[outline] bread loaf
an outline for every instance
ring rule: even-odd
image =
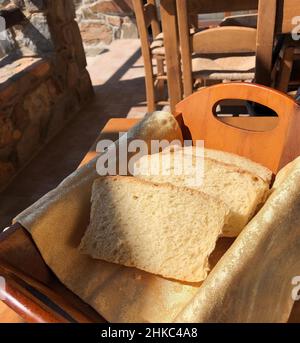
[[[271,194],[262,208],[246,227],[241,234],[217,264],[199,289],[198,293],[178,317],[176,321],[180,323],[185,322],[251,323],[282,323],[288,321],[294,302],[292,295],[296,284],[292,283],[293,278],[299,274],[300,266],[300,156],[292,162],[286,166],[277,174],[275,183]]]
[[[221,201],[199,191],[182,187],[178,187],[168,184],[159,185],[132,177],[114,176],[116,177],[102,177],[94,182],[92,193],[92,206],[90,224],[80,244],[80,251],[94,258],[137,268],[169,278],[190,282],[198,282],[205,279],[209,270],[208,259],[212,252],[226,222],[229,212],[227,206]]]
[[[258,163],[254,162],[247,158],[231,153],[218,150],[211,149],[205,148],[204,151],[204,157],[209,158],[232,165],[247,171],[259,177],[269,184],[271,183],[272,177],[272,171]],[[188,153],[196,154],[196,149],[194,145],[190,147],[184,147],[185,154],[190,154]]]
[[[206,157],[204,161],[203,180],[202,184],[193,184],[197,174],[201,173],[202,163],[194,163],[201,157],[193,156],[193,164],[181,174],[177,176],[176,167],[179,163],[184,163],[188,160],[191,149],[187,148],[188,153],[185,156],[185,149],[176,150],[171,152],[164,152],[157,154],[143,156],[135,165],[135,176],[147,180],[159,183],[169,182],[177,186],[190,187],[198,190],[210,195],[218,198],[227,204],[231,212],[228,224],[223,229],[223,235],[229,237],[234,237],[238,235],[267,197],[269,189],[269,184],[261,178],[242,168]],[[215,150],[211,155],[218,156]],[[238,159],[232,156],[231,160]],[[219,154],[222,158],[226,155]]]

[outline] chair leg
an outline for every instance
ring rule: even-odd
[[[155,87],[154,85],[155,79],[153,71],[153,65],[151,56],[149,55],[144,54],[144,60],[145,80],[146,92],[147,104],[148,112],[152,112],[156,110],[155,91]]]
[[[148,111],[151,112],[155,111],[155,98],[154,85],[153,66],[148,37],[148,33],[144,18],[144,9],[142,0],[133,1],[134,11],[136,15],[137,23],[138,28],[141,42],[141,48],[144,61],[145,78],[146,94],[147,101]]]
[[[189,19],[187,5],[187,0],[177,0],[176,3],[177,7],[178,21],[179,34],[181,49],[182,70],[183,82],[183,89],[184,97],[186,97],[193,93],[193,88],[192,70],[191,55],[190,38],[189,27]]]
[[[153,73],[152,76],[146,74],[145,72],[145,78],[146,92],[147,104],[148,112],[154,112],[156,109],[155,97],[154,80]]]
[[[294,54],[294,47],[286,47],[283,54],[282,61],[281,60],[279,75],[276,84],[276,89],[277,89],[283,92],[287,92],[288,90],[289,83],[293,66]]]
[[[157,81],[157,93],[159,100],[163,100],[164,90],[164,80],[160,79],[158,80]],[[164,68],[164,60],[158,58],[156,59],[157,69],[157,76],[161,76],[165,75]]]

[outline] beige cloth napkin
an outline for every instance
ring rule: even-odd
[[[77,170],[68,177],[58,186],[16,217],[14,221],[20,222],[31,234],[46,263],[53,271],[63,284],[98,311],[104,318],[111,322],[171,322],[197,291],[199,285],[190,285],[172,281],[132,268],[128,268],[99,260],[95,260],[85,255],[80,254],[77,248],[89,222],[91,189],[94,179],[98,176],[96,170],[96,158],[86,165]],[[148,116],[139,124],[132,129],[116,143],[118,147],[134,139],[143,139],[148,143],[153,139],[182,140],[181,130],[173,116],[167,113],[158,112]]]
[[[182,322],[287,322],[294,304],[292,293],[293,286],[292,279],[296,276],[300,276],[300,156],[297,159],[283,168],[278,174],[270,196],[264,206],[246,227],[212,271],[190,303],[178,317],[175,321]]]
[[[110,322],[171,322],[175,320],[187,322],[286,322],[294,302],[291,297],[291,278],[300,273],[300,159],[297,160],[280,172],[272,194],[260,212],[247,226],[232,246],[225,254],[202,285],[186,284],[169,280],[132,268],[128,268],[98,260],[80,254],[77,248],[89,222],[91,188],[93,181],[97,176],[94,160],[73,173],[57,187],[15,218],[19,222],[30,232],[45,261],[61,281],[67,287],[95,309]],[[146,118],[128,133],[127,142],[134,138],[144,139],[149,143],[150,139],[182,139],[180,130],[174,119],[169,116],[153,115]],[[125,143],[124,139],[116,145]],[[216,256],[223,255],[217,251]]]

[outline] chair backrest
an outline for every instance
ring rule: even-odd
[[[276,19],[278,16],[277,9],[278,11],[277,0],[259,0],[258,14],[257,35],[256,67],[256,74],[255,79],[257,83],[265,85],[271,85],[271,72],[273,68],[273,53],[275,37],[275,29]]]
[[[300,84],[299,64],[300,46],[300,41],[295,40],[289,35],[283,35],[283,43],[280,50],[278,54],[277,62],[274,67],[274,72],[275,76],[274,88],[283,92],[288,92],[290,84],[294,87]]]
[[[157,9],[155,0],[148,0],[146,4],[143,3],[143,0],[132,0],[134,10],[141,43],[141,48],[144,62],[145,78],[147,98],[148,107],[148,111],[153,112],[155,109],[155,99],[154,80],[152,60],[152,56],[150,48],[150,43],[148,29],[151,25],[152,33],[153,37],[157,36],[161,31],[157,13]]]
[[[138,28],[140,36],[142,43],[149,45],[149,41],[148,28],[151,26],[153,37],[157,36],[161,31],[160,25],[158,17],[157,9],[155,0],[147,0],[146,4],[143,3],[143,0],[132,0],[135,14]]]
[[[190,48],[191,52],[196,53],[203,54],[226,53],[231,53],[256,52],[256,42],[257,30],[253,28],[246,27],[230,26],[225,26],[223,27],[219,27],[207,29],[196,33],[191,36],[191,43]]]
[[[273,65],[274,59],[272,55],[272,51],[275,38],[275,35],[280,34],[290,34],[295,28],[298,22],[294,18],[300,15],[300,0],[259,0],[258,23],[258,34],[256,60],[256,82],[261,84],[270,85],[270,76]]]
[[[198,32],[190,38],[188,20],[190,13],[190,3],[186,0],[176,0],[177,10],[179,34],[182,62],[183,86],[185,97],[193,93],[193,85],[191,53],[193,52],[200,53],[223,53],[256,52],[256,42],[257,32],[255,28],[228,26],[213,28]],[[195,1],[193,4],[193,11],[195,12],[197,8]],[[201,4],[199,4],[199,10],[203,11],[203,7],[201,10]]]
[[[192,140],[204,140],[205,147],[234,153],[251,159],[271,169],[275,174],[285,165],[300,155],[300,106],[290,97],[273,89],[250,83],[227,83],[204,88],[184,99],[176,105],[175,115],[178,121],[184,124],[189,130]],[[235,127],[224,122],[214,114],[214,109],[219,102],[228,99],[237,99],[241,100],[252,101],[272,109],[277,115],[276,125],[265,131],[258,129],[252,125],[252,128],[247,128]],[[253,124],[263,118],[255,117],[250,117]]]
[[[191,66],[189,40],[187,37],[188,33],[185,27],[187,19],[190,14],[201,13],[209,13],[222,11],[230,6],[231,10],[258,10],[257,19],[256,54],[255,69],[255,82],[261,84],[270,86],[272,82],[272,72],[274,64],[273,52],[276,34],[281,33],[290,33],[295,26],[291,25],[293,17],[299,13],[300,5],[298,0],[249,0],[232,2],[232,4],[226,1],[220,0],[216,0],[208,3],[204,7],[204,2],[200,0],[177,0],[177,6],[179,30],[183,62],[183,70],[184,92],[186,96],[192,93],[192,85]]]

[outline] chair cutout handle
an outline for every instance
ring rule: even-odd
[[[175,116],[181,115],[185,126],[189,129],[193,141],[198,140],[204,140],[205,147],[231,152],[251,159],[266,166],[276,173],[278,169],[300,154],[300,113],[298,104],[290,97],[282,93],[266,87],[254,84],[246,83],[228,83],[205,88],[191,95],[176,105]],[[255,117],[251,117],[247,119],[252,128],[244,126],[233,126],[227,122],[221,121],[214,114],[214,105],[225,99],[237,99],[254,102],[267,107],[277,113],[277,125],[268,131],[254,129],[257,124],[263,118]]]

